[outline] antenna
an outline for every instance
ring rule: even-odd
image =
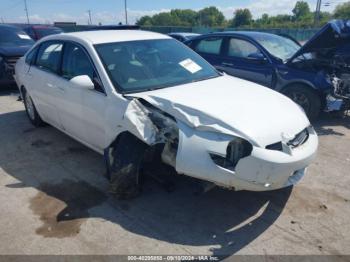
[[[26,13],[27,20],[27,24],[30,24],[28,12],[27,4],[27,0],[24,0],[25,9],[24,9]]]

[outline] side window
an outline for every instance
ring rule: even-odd
[[[71,43],[67,43],[65,46],[62,65],[62,76],[67,79],[70,79],[76,76],[84,75],[88,75],[93,81],[95,76],[94,69],[89,58],[82,48],[76,45]]]
[[[58,73],[59,69],[61,56],[62,48],[63,47],[62,43],[52,42],[46,42],[41,45],[37,56],[36,65],[41,68],[48,70],[55,73]]]
[[[221,47],[223,40],[223,38],[221,37],[212,37],[208,38],[200,40],[195,48],[196,51],[198,52],[210,54],[220,54]]]
[[[38,48],[39,47],[36,47],[28,53],[25,59],[25,63],[29,65],[35,64],[33,63],[35,62],[34,59],[35,59]]]
[[[239,39],[233,38],[231,38],[229,42],[228,51],[228,56],[242,58],[249,58],[250,55],[255,54],[261,53],[254,45],[247,41]]]

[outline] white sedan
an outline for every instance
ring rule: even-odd
[[[112,188],[121,198],[133,196],[139,192],[139,177],[144,163],[153,159],[173,167],[177,173],[194,177],[229,189],[258,191],[273,190],[293,185],[304,175],[306,168],[315,157],[318,145],[318,138],[302,109],[288,98],[274,91],[250,82],[219,73],[201,57],[179,42],[165,35],[142,31],[116,31],[81,32],[49,36],[40,41],[15,65],[15,78],[21,93],[29,119],[36,126],[48,123],[96,151],[104,155]]]

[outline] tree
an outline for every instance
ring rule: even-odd
[[[189,9],[173,9],[175,10],[171,10],[170,13],[172,17],[177,18],[175,19],[179,24],[177,25],[186,26],[190,26],[188,27],[195,25],[197,22],[197,12],[193,10]]]
[[[166,12],[162,12],[162,13],[157,14],[152,17],[152,23],[153,25],[168,26],[175,26],[179,25],[179,22],[177,18],[172,16],[170,13]]]
[[[350,17],[350,2],[346,2],[346,3],[341,4],[336,7],[334,13],[334,18],[341,19],[349,19]]]
[[[136,21],[136,25],[143,26],[152,26],[152,17],[148,16],[142,16],[141,18]]]
[[[328,12],[320,12],[320,23],[321,25],[325,24],[332,19],[332,14]]]
[[[297,21],[298,20],[302,20],[304,18],[312,15],[310,9],[310,8],[307,2],[302,1],[298,1],[295,6],[293,10],[292,11]]]
[[[225,18],[222,12],[217,9],[218,8],[211,6],[213,7],[208,7],[203,9],[198,12],[197,17],[198,24],[202,26],[215,27],[217,27],[224,26],[225,22]]]
[[[252,21],[252,15],[249,9],[237,9],[234,13],[234,17],[232,22],[232,26],[235,27],[239,27],[243,26],[250,25]]]

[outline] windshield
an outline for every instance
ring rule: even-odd
[[[284,61],[292,57],[300,48],[300,46],[292,40],[282,36],[266,34],[262,34],[260,35],[254,36],[254,39],[261,45],[271,54],[276,57],[281,59]]]
[[[200,35],[198,34],[188,34],[190,35],[186,35],[186,38],[190,40]]]
[[[35,42],[24,32],[19,30],[15,30],[6,28],[0,28],[0,45],[3,46],[24,46],[31,45]]]
[[[114,85],[118,88],[121,93],[128,93],[144,91],[168,87],[207,79],[219,76],[218,72],[200,56],[176,40],[172,39],[162,39],[158,40],[149,40],[122,42],[95,45],[95,47]]]

